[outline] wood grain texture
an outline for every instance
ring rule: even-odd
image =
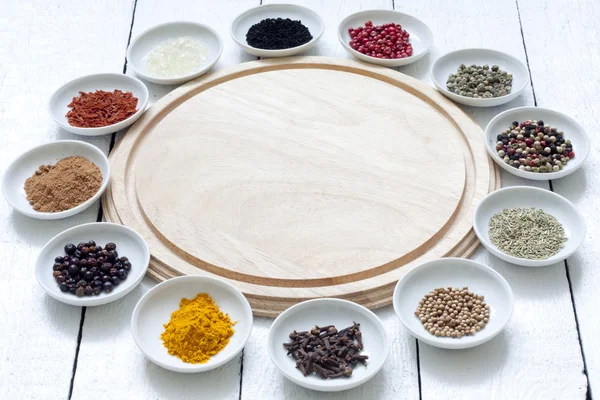
[[[569,289],[562,263],[540,269],[527,269],[505,263],[480,248],[471,258],[492,267],[507,279],[515,294],[515,311],[506,329],[502,334],[485,345],[469,350],[457,352],[439,349],[420,343],[419,347],[422,396],[424,400],[457,397],[468,399],[581,399],[585,397],[585,377],[582,373],[583,364],[577,340],[575,321],[569,296]],[[446,52],[462,48],[485,47],[507,52],[524,61],[525,56],[515,2],[507,0],[491,2],[466,2],[460,5],[429,0],[423,0],[416,2],[395,2],[397,10],[412,14],[425,21],[433,31],[435,41],[431,54],[423,60],[400,70],[409,74],[429,80],[427,73],[432,61]],[[504,106],[487,109],[464,108],[483,128],[499,111],[533,103],[532,91],[528,89],[525,94]],[[503,186],[522,185],[548,188],[548,183],[523,180],[502,171]],[[544,58],[545,52],[529,48],[529,57]],[[533,21],[536,17],[538,6],[528,11]]]
[[[238,400],[240,387],[240,356],[218,369],[200,374],[176,374],[158,367],[147,360],[136,346],[130,331],[131,312],[142,295],[156,284],[146,277],[139,287],[123,299],[105,306],[87,309],[76,377],[74,384],[73,399],[87,400],[92,399],[201,399]],[[229,25],[238,12],[259,4],[258,0],[193,1],[185,0],[162,1],[158,0],[138,0],[133,28],[133,37],[156,24],[176,20],[191,20],[207,24],[217,30],[224,42],[224,51],[215,68],[221,68],[256,58],[247,56],[238,49],[228,33]],[[146,83],[150,93],[150,103],[154,103],[176,87]]]
[[[370,276],[381,266],[401,259],[410,259],[428,250],[429,240],[451,222],[464,191],[466,169],[460,148],[462,140],[451,121],[426,102],[385,82],[353,73],[322,69],[278,70],[237,78],[202,92],[183,103],[163,118],[144,139],[136,167],[135,181],[137,197],[146,218],[160,234],[187,254],[223,270],[222,274],[240,280],[243,274],[251,282],[283,286],[303,284],[322,285],[333,279],[340,282]],[[412,148],[427,149],[411,163],[399,155],[406,154],[408,142]],[[449,168],[437,169],[440,158],[447,160]],[[447,143],[443,149],[434,144],[443,140]]]
[[[67,81],[85,74],[121,71],[131,15],[131,3],[127,1],[103,0],[86,4],[76,0],[0,1],[0,175],[4,172],[13,159],[27,149],[57,139],[83,139],[107,152],[110,136],[89,138],[70,134],[58,128],[47,113],[46,104],[53,91]],[[0,366],[0,399],[62,399],[68,396],[82,309],[62,304],[47,296],[37,283],[33,273],[33,265],[42,246],[55,235],[70,227],[97,220],[98,203],[77,216],[57,221],[43,221],[26,218],[15,211],[1,198],[0,203],[0,255],[3,267],[3,276],[0,280],[1,303],[0,307],[2,348]]]
[[[600,289],[600,274],[597,261],[600,257],[600,248],[598,240],[600,236],[600,225],[596,219],[600,210],[600,177],[597,172],[600,165],[600,155],[597,143],[600,133],[597,127],[600,116],[600,86],[597,78],[600,73],[600,49],[594,39],[600,35],[600,3],[591,0],[572,3],[539,0],[535,1],[518,1],[533,82],[538,106],[558,110],[578,120],[586,129],[594,144],[589,157],[581,169],[569,176],[552,182],[554,191],[572,201],[587,219],[587,237],[579,251],[567,260],[572,289],[591,392],[596,398],[600,393],[600,345],[597,339],[597,332],[600,325],[600,313],[597,306],[597,295]],[[538,17],[554,28],[545,33],[536,30],[533,26]],[[579,372],[582,367],[579,363],[576,367]],[[578,382],[582,387],[586,382]]]
[[[274,316],[292,304],[306,298],[334,296],[346,298],[372,308],[390,304],[394,284],[400,276],[421,263],[440,256],[452,256],[461,257],[470,255],[472,250],[472,237],[471,216],[476,202],[489,192],[491,181],[495,181],[495,174],[490,173],[491,163],[483,150],[482,134],[479,128],[452,103],[426,85],[388,69],[348,60],[320,57],[298,57],[281,60],[277,59],[246,64],[211,74],[193,81],[173,92],[150,110],[133,126],[111,154],[112,182],[104,197],[107,220],[126,224],[135,228],[149,241],[153,256],[151,269],[168,278],[182,274],[197,274],[229,278],[249,299],[256,315]],[[418,97],[432,108],[433,115],[428,114],[416,119],[429,119],[434,122],[440,113],[458,130],[466,171],[467,181],[463,198],[452,221],[428,243],[427,251],[407,260],[399,259],[380,267],[366,276],[357,275],[355,280],[345,280],[331,278],[320,285],[293,284],[283,287],[250,281],[244,276],[232,276],[224,274],[214,266],[184,252],[147,221],[146,215],[138,207],[139,200],[134,182],[144,151],[144,143],[152,143],[155,132],[161,132],[160,124],[171,112],[176,113],[183,102],[205,91],[220,88],[221,83],[230,81],[233,77],[237,80],[244,80],[249,76],[271,73],[275,71],[294,69],[316,69],[350,72],[385,82]],[[153,129],[158,122],[159,128]]]

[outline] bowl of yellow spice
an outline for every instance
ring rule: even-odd
[[[134,339],[139,348],[152,362],[166,369],[177,372],[194,373],[206,371],[219,367],[236,357],[244,347],[250,335],[253,320],[251,308],[246,298],[233,286],[225,282],[214,278],[195,276],[184,276],[171,279],[155,286],[140,299],[133,312],[131,326]]]

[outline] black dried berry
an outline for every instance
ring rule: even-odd
[[[55,258],[55,263],[60,263],[64,262],[64,258],[61,256],[59,256]]]
[[[63,267],[62,263],[55,263],[53,266],[53,270],[55,271],[59,271],[63,269]]]
[[[115,250],[116,248],[116,244],[111,242],[109,243],[108,243],[103,247],[108,251]]]
[[[71,255],[76,251],[76,248],[74,244],[70,243],[66,245],[65,246],[64,250],[66,254]]]
[[[85,291],[84,287],[79,286],[81,287],[77,287],[75,293],[77,297],[83,297],[85,293]]]
[[[73,264],[69,266],[68,271],[70,276],[74,276],[79,274],[79,269],[78,265]]]
[[[116,276],[112,276],[111,278],[111,282],[116,286],[120,284],[121,283],[120,279]]]
[[[124,269],[119,269],[118,272],[118,277],[123,280],[127,278],[128,274],[126,270]]]
[[[68,287],[66,282],[61,282],[59,285],[60,290],[63,292],[67,292],[69,289],[69,287]]]
[[[103,289],[106,293],[110,293],[113,290],[114,286],[111,282],[108,281],[103,284]]]

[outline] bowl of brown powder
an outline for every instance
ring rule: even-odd
[[[106,188],[110,177],[110,169],[108,160],[105,154],[95,146],[84,142],[71,140],[62,140],[39,146],[27,151],[18,157],[7,169],[2,179],[2,192],[5,198],[14,209],[27,216],[39,219],[60,219],[74,215],[90,207],[102,194]]]

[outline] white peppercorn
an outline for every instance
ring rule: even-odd
[[[489,320],[490,314],[490,308],[484,301],[484,297],[469,291],[466,286],[461,289],[448,286],[448,287],[435,289],[425,295],[419,302],[415,315],[421,322],[426,330],[431,334],[440,337],[460,338],[469,335],[473,335],[477,332],[485,327]]]

